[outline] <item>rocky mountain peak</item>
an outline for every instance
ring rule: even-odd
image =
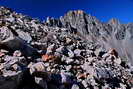
[[[70,16],[75,15],[82,15],[87,14],[82,10],[75,10],[71,11],[68,11],[66,15]]]
[[[112,19],[108,22],[108,23],[112,25],[117,25],[115,24],[119,25],[120,23],[120,21],[118,19],[114,18]]]

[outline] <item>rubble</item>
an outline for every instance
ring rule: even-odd
[[[131,58],[129,51],[125,50],[124,52],[119,50],[120,47],[116,47],[116,43],[111,43],[111,40],[108,42],[107,38],[110,39],[109,35],[113,35],[109,31],[120,29],[116,26],[119,25],[123,30],[125,25],[121,25],[117,20],[113,20],[108,24],[104,24],[99,21],[94,17],[91,16],[80,10],[78,11],[72,11],[68,12],[65,16],[59,19],[49,18],[43,23],[36,19],[31,18],[31,17],[16,13],[8,8],[0,7],[0,89],[133,89],[133,74],[132,65],[129,64],[130,60],[127,59],[127,57]],[[122,55],[126,53],[126,57]],[[100,39],[102,34],[102,40]]]

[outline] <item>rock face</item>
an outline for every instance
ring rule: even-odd
[[[43,23],[36,19],[34,19],[28,16],[17,13],[8,8],[0,6],[0,11],[0,89],[114,89],[118,88],[123,89],[129,89],[133,88],[133,74],[132,76],[133,71],[132,66],[133,62],[132,45],[132,31],[133,27],[132,23],[128,24],[121,24],[117,19],[113,19],[106,23],[101,22],[94,17],[85,13],[81,10],[75,11],[70,11],[66,14],[58,19],[56,19],[49,17]]]
[[[126,24],[121,24],[117,19],[113,19],[111,20],[107,23],[103,23],[96,19],[95,17],[91,16],[80,10],[78,11],[71,11],[67,13],[64,17],[60,17],[60,19],[56,20],[60,23],[61,23],[60,25],[56,25],[57,26],[63,27],[67,28],[70,32],[75,33],[79,35],[87,41],[92,41],[99,44],[104,48],[107,50],[111,49],[109,48],[114,48],[118,51],[119,55],[120,56],[126,58],[131,64],[133,63],[132,50],[132,23]],[[54,20],[52,24],[50,21],[46,21],[46,23],[50,24],[50,26],[56,26],[54,25]]]

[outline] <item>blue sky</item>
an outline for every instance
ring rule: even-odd
[[[14,10],[19,13],[22,13],[28,15],[32,17],[41,19],[42,20],[46,18],[48,16],[58,18],[59,16],[63,16],[64,14],[70,10],[79,10],[77,9],[83,10],[87,13],[97,17],[100,20],[104,22],[106,22],[112,18],[116,18],[120,20],[123,23],[133,22],[133,0],[0,0],[0,5],[2,6],[6,6],[13,9]]]

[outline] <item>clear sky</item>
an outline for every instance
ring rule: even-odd
[[[85,11],[87,13],[97,17],[100,20],[104,22],[106,22],[110,19],[112,18],[116,18],[120,20],[123,23],[133,22],[133,0],[0,0],[0,5],[2,6],[6,6],[13,9],[14,10],[19,13],[22,13],[30,16],[35,18],[39,18],[39,19],[43,20],[48,16],[58,18],[59,16],[63,16],[64,14],[70,10],[76,10],[80,9]]]

